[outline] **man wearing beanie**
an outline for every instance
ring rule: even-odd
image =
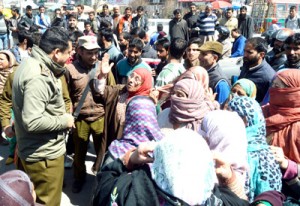
[[[200,62],[200,66],[204,67],[207,71],[209,76],[209,87],[214,91],[212,92],[217,94],[216,99],[221,105],[228,97],[230,92],[230,84],[227,78],[220,67],[218,63],[219,60],[222,55],[223,50],[223,46],[221,43],[213,41],[207,41],[199,48],[200,52],[199,58]]]

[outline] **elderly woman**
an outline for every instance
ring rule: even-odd
[[[98,185],[92,205],[141,205],[145,206],[162,205],[237,205],[241,206],[248,205],[248,202],[239,198],[235,193],[236,178],[229,165],[218,156],[212,154],[207,144],[199,134],[189,129],[180,129],[171,131],[167,136],[156,144],[150,143],[140,144],[136,150],[127,152],[123,157],[104,167],[100,174],[98,172]],[[150,166],[144,163],[152,163]]]
[[[185,127],[193,130],[198,131],[200,127],[203,117],[210,111],[217,109],[216,105],[212,101],[208,99],[205,90],[199,81],[191,79],[182,79],[176,83],[173,89],[173,93],[170,99],[171,103],[171,107],[164,110],[158,115],[158,121],[160,128],[169,128],[176,129],[181,127]]]
[[[244,123],[237,113],[228,111],[221,110],[217,110],[208,113],[204,118],[202,122],[201,130],[200,132],[208,144],[211,151],[219,153],[228,162],[235,173],[239,181],[240,195],[238,196],[243,196],[246,200],[245,192],[244,188],[246,180],[246,173],[248,169],[247,154],[247,142],[246,131]]]
[[[151,72],[144,68],[139,68],[134,70],[129,76],[127,80],[127,84],[125,85],[106,86],[106,77],[110,70],[110,66],[106,65],[102,66],[102,71],[97,80],[95,80],[95,89],[98,94],[99,101],[103,102],[105,106],[105,123],[103,144],[109,145],[114,139],[120,139],[122,136],[125,123],[125,113],[127,105],[131,98],[138,95],[145,96],[149,96],[152,85],[152,77]],[[99,154],[95,165],[95,169],[98,170],[102,161],[104,154]]]
[[[284,182],[283,187],[284,194],[290,195],[299,199],[300,197],[300,187],[298,170],[300,162],[300,113],[300,71],[296,69],[287,69],[277,74],[276,78],[274,80],[270,89],[270,102],[262,108],[266,119],[266,123],[267,135],[269,143],[274,146],[272,149],[283,170],[283,178]]]
[[[250,190],[248,196],[251,203],[256,196],[265,191],[272,190],[281,191],[282,184],[281,179],[281,174],[279,166],[277,162],[275,161],[274,156],[267,145],[266,138],[265,121],[259,104],[253,98],[247,97],[240,97],[236,96],[229,102],[228,106],[231,110],[237,112],[244,121],[246,126],[246,130],[248,145],[247,152],[248,150],[248,163],[250,167],[250,179],[249,186]]]

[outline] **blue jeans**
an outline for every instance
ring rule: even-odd
[[[8,48],[8,35],[6,34],[1,34],[0,37],[1,41],[2,39],[2,44],[3,46],[0,50],[4,49],[7,50]]]

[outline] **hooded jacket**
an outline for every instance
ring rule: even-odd
[[[16,71],[13,82],[13,109],[15,113],[15,130],[19,147],[18,148],[18,156],[25,161],[34,162],[40,161],[46,159],[55,159],[61,156],[65,153],[65,131],[67,127],[68,118],[66,113],[64,99],[63,101],[62,84],[59,78],[65,73],[65,68],[54,62],[43,50],[36,46],[34,46],[32,50],[32,56],[24,60]]]
[[[16,60],[13,54],[8,50],[2,50],[1,49],[0,54],[5,54],[8,58],[9,64],[8,68],[1,70],[0,71],[0,94],[2,94],[5,83],[10,73],[12,73],[14,69],[14,68],[12,67],[17,66]]]

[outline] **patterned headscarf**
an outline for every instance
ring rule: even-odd
[[[255,99],[256,97],[257,90],[256,85],[250,80],[246,79],[242,78],[244,79],[238,79],[240,80],[236,81],[232,87],[233,89],[236,85],[240,85],[243,90],[245,91],[247,96],[252,98]]]
[[[209,80],[209,76],[208,75],[207,70],[200,66],[195,66],[190,68],[186,71],[180,76],[178,81],[180,81],[182,79],[193,79],[199,81],[201,85],[204,89],[206,91],[208,91]]]
[[[212,101],[206,99],[206,96],[203,88],[199,82],[195,80],[191,79],[183,79],[178,82],[174,85],[174,90],[180,90],[187,94],[187,98],[182,98],[175,95],[171,95],[171,104],[169,117],[171,122],[180,124],[187,123],[186,127],[195,130],[193,131],[198,131],[203,118],[208,112],[217,109]]]
[[[207,144],[199,134],[191,130],[185,128],[181,128],[170,132],[166,137],[158,143],[154,151],[154,161],[151,168],[152,177],[158,186],[167,193],[183,200],[191,205],[203,205],[211,195],[216,181],[216,176],[211,152],[208,147]]]
[[[142,142],[153,141],[160,141],[163,137],[157,122],[157,117],[154,103],[149,97],[141,96],[134,96],[130,101],[127,106],[126,114],[125,125],[122,138],[118,140],[114,140],[109,147],[109,150],[115,159],[121,157],[130,149],[137,146]]]
[[[207,142],[211,151],[217,152],[221,154],[231,165],[234,170],[238,172],[245,182],[245,176],[247,167],[248,169],[247,156],[247,142],[246,131],[244,123],[237,113],[224,110],[217,110],[208,113],[204,118],[202,124],[203,135]]]

